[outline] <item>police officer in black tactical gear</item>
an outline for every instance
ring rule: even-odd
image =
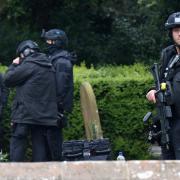
[[[7,92],[9,92],[7,88],[4,84],[3,80],[3,76],[0,72],[0,152],[2,149],[3,144],[2,142],[3,136],[3,132],[2,121],[3,109],[5,106],[7,102],[8,96],[9,93]]]
[[[168,123],[170,123],[170,134],[169,132],[170,138],[170,144],[169,149],[165,148],[166,147],[161,146],[163,159],[180,159],[180,57],[176,64],[174,64],[173,69],[173,74],[171,74],[170,80],[172,88],[173,97],[173,105],[171,106],[172,110],[173,116],[172,120]],[[180,55],[180,12],[179,12],[171,14],[168,18],[166,23],[165,24],[165,28],[169,31],[169,35],[173,42],[173,44],[169,46],[162,50],[161,59],[161,64],[160,75],[161,83],[165,77],[165,73],[168,69],[169,65],[176,55]],[[149,101],[156,103],[156,99],[155,95],[157,90],[151,89],[147,94],[146,96]]]
[[[12,134],[10,145],[10,160],[17,162],[25,160],[25,153],[28,134],[31,134],[32,146],[32,160],[36,162],[39,161],[47,161],[48,156],[48,152],[46,148],[48,142],[47,141],[48,132],[52,130],[57,127],[57,110],[55,82],[55,73],[54,69],[45,54],[39,52],[39,48],[37,44],[29,39],[25,41],[21,42],[17,48],[17,58],[13,60],[6,73],[4,79],[5,85],[8,87],[16,87],[16,94],[13,103],[12,108],[12,112],[11,116],[13,125]],[[59,144],[57,143],[55,139],[53,144]]]
[[[63,30],[59,29],[52,29],[48,31],[47,32],[43,31],[41,37],[45,38],[47,46],[48,46],[48,56],[50,61],[53,65],[55,68],[56,74],[56,78],[57,100],[58,107],[59,121],[59,128],[57,128],[57,134],[54,133],[54,137],[52,136],[51,138],[57,138],[62,144],[62,128],[66,126],[67,120],[65,116],[66,111],[67,112],[71,112],[72,111],[73,101],[73,65],[76,60],[76,55],[73,53],[71,53],[66,50],[68,43],[68,39],[66,34]],[[57,147],[51,147],[50,151],[52,152],[52,160],[57,158],[54,152],[58,151]],[[59,151],[63,151],[62,150],[59,146]]]

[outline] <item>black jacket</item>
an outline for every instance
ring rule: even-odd
[[[16,87],[16,95],[12,107],[12,115],[11,117],[13,122],[20,123],[34,124],[43,125],[53,126],[57,125],[57,104],[56,99],[55,76],[55,72],[52,65],[44,54],[38,53],[34,53],[23,60],[21,64],[17,65],[12,64],[9,68],[5,75],[4,80],[6,87]]]
[[[73,101],[73,91],[74,87],[73,82],[73,65],[76,60],[76,56],[73,54],[65,50],[58,50],[53,53],[53,54],[49,56],[51,62],[55,68],[56,72],[56,77],[57,95],[58,107],[59,111],[65,111],[70,112],[72,111]]]
[[[165,48],[161,51],[160,64],[160,68],[159,70],[160,74],[159,72],[160,77],[158,78],[160,78],[160,82],[164,82],[164,77],[165,69],[167,68],[168,64],[170,61],[177,53],[175,46],[176,45],[171,45]],[[148,89],[147,93],[148,92],[153,89],[155,89],[155,86],[154,86],[149,89]]]
[[[175,46],[176,45],[171,45],[167,47],[162,50],[161,55],[160,63],[161,63],[160,75],[160,79],[163,80],[164,76],[164,74],[165,70],[168,65],[169,62],[177,53]]]

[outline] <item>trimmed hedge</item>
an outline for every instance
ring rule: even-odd
[[[152,109],[152,105],[148,103],[145,97],[148,88],[152,86],[153,83],[151,75],[149,72],[148,68],[141,64],[136,64],[132,66],[107,67],[103,67],[96,70],[92,66],[91,69],[86,69],[85,66],[75,67],[75,105],[74,110],[69,119],[69,129],[65,129],[65,139],[80,139],[84,138],[85,133],[83,124],[83,120],[82,115],[80,111],[79,90],[80,84],[85,81],[90,82],[93,88],[95,93],[100,116],[104,137],[110,138],[112,145],[114,157],[116,156],[119,150],[123,150],[127,159],[146,159],[150,158],[147,151],[149,144],[147,144],[147,138],[144,127],[142,119],[146,112]]]
[[[73,111],[69,116],[69,124],[68,128],[64,129],[64,140],[81,139],[85,139],[85,132],[82,115],[80,107],[80,95],[79,91],[81,83],[85,81],[90,82],[93,88],[96,98],[100,116],[103,132],[103,136],[110,139],[112,143],[113,154],[115,158],[119,150],[123,150],[127,159],[149,159],[147,136],[145,130],[142,119],[146,112],[152,109],[152,105],[148,103],[145,97],[148,88],[152,86],[153,83],[152,78],[148,70],[148,68],[141,64],[135,64],[131,66],[106,67],[102,67],[95,70],[92,66],[89,70],[83,65],[74,68],[75,85],[74,100],[74,107]],[[5,148],[7,152],[8,150],[10,133],[10,122],[9,118],[10,106],[12,99],[13,95],[11,95],[6,110],[5,108],[4,119],[3,124],[5,133],[4,142]]]

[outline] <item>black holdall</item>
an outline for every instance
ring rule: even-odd
[[[108,138],[103,138],[105,139],[98,139],[89,141],[87,140],[75,140],[67,141],[63,143],[63,160],[66,161],[74,161],[93,160],[111,160],[111,152],[110,143]]]

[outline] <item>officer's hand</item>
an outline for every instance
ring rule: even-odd
[[[20,64],[20,58],[18,56],[17,58],[13,60],[13,64]]]
[[[146,94],[146,98],[151,102],[156,103],[156,99],[155,96],[156,90],[151,90]]]

